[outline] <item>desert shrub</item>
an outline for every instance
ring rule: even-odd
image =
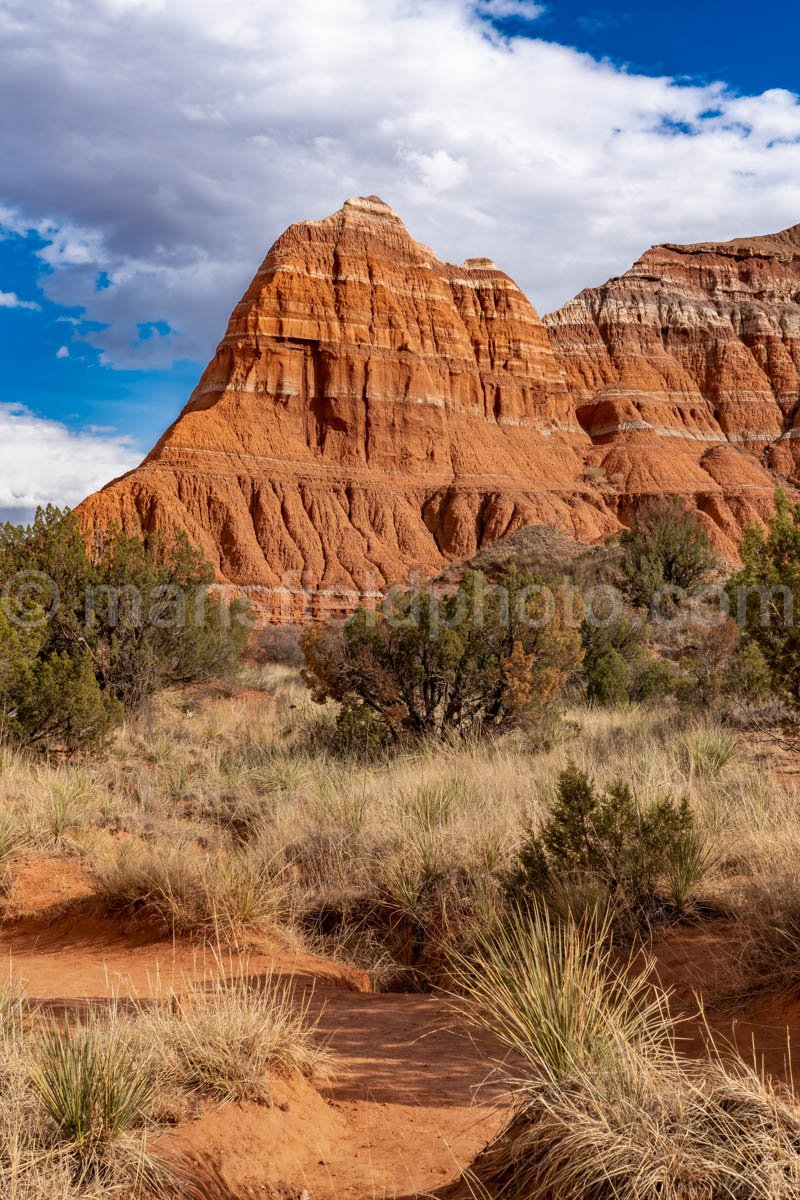
[[[767,527],[752,525],[745,531],[740,550],[744,568],[731,577],[728,586],[729,596],[748,643],[758,647],[772,676],[773,684],[796,703],[800,700],[800,563],[800,504],[792,508],[784,490],[778,489],[775,495],[775,512]]]
[[[259,658],[268,663],[277,664],[299,669],[304,665],[304,658],[300,643],[301,632],[298,628],[291,626],[271,626],[258,631],[254,640],[254,647]]]
[[[609,706],[625,703],[629,700],[628,674],[625,661],[618,650],[613,649],[600,657],[592,660],[586,669],[587,681],[587,698],[589,702]]]
[[[147,541],[112,530],[96,537],[88,551],[75,515],[48,506],[29,527],[0,526],[0,579],[8,588],[0,618],[0,702],[5,734],[33,747],[58,747],[72,752],[103,737],[125,712],[139,709],[153,693],[165,686],[227,673],[235,668],[247,637],[245,611],[238,601],[229,607],[210,593],[213,571],[179,534],[169,543]]]
[[[679,1056],[667,996],[634,967],[618,968],[608,949],[608,930],[601,924],[555,926],[541,910],[513,917],[472,959],[460,963],[459,980],[472,1024],[493,1034],[515,1065],[505,1069],[514,1102],[510,1123],[465,1172],[463,1183],[469,1194],[523,1200],[534,1196],[549,1200],[689,1200],[791,1200],[800,1190],[800,1119],[791,1100],[782,1099],[758,1073],[740,1061],[724,1063],[716,1050],[707,1062],[691,1062]]]
[[[690,593],[709,578],[718,561],[711,539],[696,515],[677,498],[642,504],[635,514],[630,528],[622,535],[621,542],[624,551],[623,570],[627,592],[634,604],[649,607],[660,593],[666,597],[670,589]]]
[[[653,658],[643,656],[633,663],[630,671],[628,691],[631,700],[638,703],[650,703],[661,700],[675,692],[678,686],[678,682],[670,664],[663,659]]]
[[[614,651],[618,652],[625,660],[635,659],[641,654],[647,638],[646,623],[627,606],[621,611],[616,611],[619,600],[618,594],[611,593],[605,605],[602,597],[593,600],[590,614],[581,626],[581,636],[585,659],[584,665],[586,669],[595,661]]]
[[[0,734],[8,740],[25,743],[33,747],[60,744],[70,751],[102,738],[121,715],[121,706],[114,696],[104,691],[97,679],[90,653],[79,647],[74,654],[48,650],[44,614],[29,614],[31,623],[28,627],[12,622],[0,609]]]
[[[693,817],[686,798],[678,802],[665,798],[643,805],[638,805],[628,784],[618,779],[602,792],[585,773],[572,764],[559,775],[556,800],[551,813],[540,832],[530,832],[520,850],[518,866],[510,882],[515,893],[524,897],[548,896],[554,887],[563,895],[568,881],[577,881],[580,889],[588,881],[597,883],[602,891],[631,912],[652,913],[672,862],[680,847],[693,835]]]
[[[390,728],[380,715],[360,701],[348,698],[340,706],[327,730],[328,736],[320,736],[320,728],[315,729],[315,739],[318,745],[336,755],[368,761],[380,758],[391,742]]]
[[[695,620],[687,623],[685,640],[677,656],[679,664],[691,686],[693,696],[699,704],[704,705],[717,698],[725,691],[727,672],[740,647],[741,633],[735,621],[729,618],[712,621]]]
[[[32,748],[60,746],[69,753],[101,741],[121,719],[124,711],[121,702],[97,680],[93,661],[88,653],[79,651],[73,654],[63,651],[36,660],[32,663],[25,687],[19,689],[9,703],[15,705],[9,729],[18,735],[21,741]]]
[[[772,690],[772,674],[763,651],[759,645],[754,642],[749,642],[734,656],[726,668],[723,687],[725,692],[749,701],[756,702],[768,698]]]
[[[343,626],[321,625],[309,630],[301,639],[306,659],[305,680],[319,703],[331,698],[348,706],[349,721],[357,710],[372,711],[395,741],[404,736],[460,737],[519,724],[538,724],[552,713],[572,672],[581,664],[579,632],[568,624],[565,595],[550,590],[546,596],[534,575],[510,572],[499,584],[488,584],[482,575],[470,571],[454,590],[441,596],[426,588],[395,593],[390,608],[374,613],[361,609]]]
[[[629,701],[646,702],[661,699],[675,690],[675,683],[672,670],[666,661],[653,657],[647,646],[648,631],[645,622],[630,612],[604,614],[602,610],[593,614],[601,619],[584,622],[581,633],[584,650],[584,671],[586,676],[587,698],[591,704],[611,706]]]
[[[678,680],[677,693],[682,703],[689,707],[706,708],[710,705],[719,706],[728,700],[756,702],[766,699],[772,690],[772,676],[762,650],[755,642],[743,640],[741,632],[735,620],[728,618],[723,620],[697,621],[688,623],[686,630],[687,636],[678,659],[681,675]]]

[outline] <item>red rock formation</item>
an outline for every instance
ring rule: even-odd
[[[703,512],[721,547],[733,556],[743,524],[768,513],[777,473],[795,482],[799,447],[800,371],[800,225],[783,233],[717,244],[658,246],[647,252],[631,270],[602,287],[587,290],[544,320],[566,372],[568,388],[581,422],[595,444],[588,461],[619,481],[619,515],[625,521],[641,495],[662,492],[683,494]]]
[[[775,237],[717,246],[656,247],[622,278],[580,295],[544,323],[513,281],[484,258],[452,266],[412,239],[397,216],[377,197],[350,200],[331,218],[293,225],[274,245],[231,318],[227,332],[183,413],[137,470],[85,501],[81,513],[88,526],[117,522],[150,532],[183,529],[214,563],[219,577],[275,608],[286,588],[311,591],[318,609],[351,605],[354,594],[376,592],[415,573],[427,575],[525,524],[547,522],[586,542],[614,532],[644,494],[678,493],[697,505],[729,554],[746,519],[767,512],[775,482],[768,468],[795,476],[800,442],[794,434],[800,367],[800,227]]]
[[[588,541],[618,527],[600,494],[583,479],[584,458],[592,443],[579,424],[544,325],[518,287],[486,258],[451,267],[412,239],[397,216],[380,199],[351,199],[331,218],[292,226],[274,245],[232,317],[226,334],[186,408],[139,469],[84,502],[83,517],[90,525],[122,520],[126,527],[157,531],[183,528],[216,566],[221,578],[267,599],[275,589],[302,584],[334,604],[338,593],[379,591],[415,572],[427,574],[528,522],[551,522]]]

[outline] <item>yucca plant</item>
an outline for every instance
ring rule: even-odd
[[[452,818],[460,798],[458,781],[445,779],[420,785],[406,802],[407,824],[413,829],[420,828],[431,831],[449,822]]]
[[[647,982],[647,975],[614,967],[604,924],[555,924],[536,910],[513,915],[502,931],[485,942],[473,961],[460,961],[459,978],[473,1023],[493,1034],[517,1064],[507,1070],[516,1108],[509,1124],[464,1176],[472,1195],[512,1200],[707,1200],[795,1200],[800,1191],[800,1120],[794,1107],[782,1100],[763,1079],[741,1062],[725,1066],[717,1056],[706,1063],[688,1063],[678,1055],[666,996]]]
[[[690,772],[713,777],[719,775],[737,753],[738,745],[735,737],[724,729],[700,728],[686,734],[681,740],[681,748]]]
[[[682,912],[689,908],[699,885],[713,868],[719,857],[719,850],[712,845],[706,836],[695,828],[688,829],[670,845],[665,865],[665,879],[666,891],[675,908]]]
[[[70,834],[79,833],[85,823],[85,818],[83,813],[68,789],[58,789],[54,794],[44,816],[45,827],[50,838],[56,847],[61,847]]]
[[[35,1055],[31,1071],[32,1086],[43,1107],[55,1125],[60,1139],[75,1155],[78,1173],[83,1178],[98,1175],[114,1142],[140,1121],[156,1094],[159,1076],[153,1051],[148,1049],[115,1019],[105,1022],[92,1015],[84,1026],[66,1024],[63,1029],[44,1037]]]
[[[30,840],[18,819],[10,812],[3,810],[0,814],[0,868],[6,867],[22,854],[30,846]]]
[[[407,856],[390,860],[386,865],[382,882],[382,897],[389,911],[412,918],[417,915],[426,877],[422,866],[416,857]]]
[[[665,999],[652,990],[643,974],[626,973],[615,966],[608,921],[600,916],[578,925],[574,920],[557,921],[542,907],[534,903],[528,910],[513,910],[506,921],[480,943],[474,956],[457,958],[453,976],[459,991],[469,999],[467,1017],[492,1033],[496,1040],[538,1077],[560,1080],[573,1072],[613,1060],[626,1045],[654,1051],[668,1042],[671,1026]]]

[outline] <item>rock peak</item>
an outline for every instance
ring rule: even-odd
[[[756,256],[765,256],[780,259],[794,256],[800,247],[800,223],[775,233],[745,237],[738,237],[722,242],[706,242],[691,244],[681,244],[667,243],[655,247],[643,257],[645,261],[651,253],[666,250],[681,254],[712,254],[741,257]]]
[[[330,217],[293,224],[276,242],[232,315],[225,335],[184,411],[138,469],[85,502],[80,513],[88,529],[113,525],[165,536],[181,529],[215,566],[218,581],[231,584],[281,620],[352,609],[361,594],[372,598],[414,573],[431,575],[524,526],[550,524],[580,541],[596,541],[620,529],[648,496],[676,495],[694,507],[726,556],[735,558],[744,525],[770,514],[776,476],[800,484],[800,226],[763,238],[652,249],[631,270],[600,288],[588,289],[543,323],[518,286],[488,258],[470,257],[459,267],[442,261],[415,240],[388,203],[371,195],[350,198]]]
[[[388,220],[394,223],[402,224],[401,219],[388,204],[375,194],[364,197],[352,197],[347,199],[340,211],[346,214],[349,212],[361,214],[380,220]]]

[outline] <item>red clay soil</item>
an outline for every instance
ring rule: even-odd
[[[432,1192],[454,1179],[504,1123],[504,1092],[493,1070],[497,1048],[455,1031],[445,1000],[434,996],[370,993],[364,974],[284,945],[270,944],[248,951],[245,969],[255,977],[271,972],[308,1000],[336,1060],[331,1079],[318,1084],[277,1080],[272,1107],[246,1103],[212,1107],[157,1138],[161,1150],[188,1158],[200,1171],[209,1200],[243,1200],[267,1195],[298,1196],[305,1189],[314,1200],[364,1200]],[[31,1003],[57,1015],[83,1006],[136,996],[140,1000],[210,974],[240,970],[240,959],[219,960],[211,951],[183,942],[171,942],[99,914],[83,869],[75,860],[58,860],[27,864],[19,871],[0,932],[0,951],[14,977],[23,982]],[[754,997],[735,1013],[716,1004],[732,977],[730,926],[720,922],[700,927],[679,927],[665,933],[654,946],[659,980],[673,991],[675,1011],[697,1012],[696,993],[704,996],[715,1038],[732,1042],[743,1056],[781,1080],[800,1070],[800,998],[788,995]],[[702,1022],[692,1018],[681,1029],[688,1053],[704,1054],[706,1035]]]
[[[500,1083],[489,1079],[496,1050],[446,1028],[453,1021],[444,1000],[429,996],[370,993],[363,973],[277,944],[253,949],[245,956],[248,975],[271,974],[290,983],[298,997],[306,997],[337,1063],[330,1079],[317,1085],[294,1081],[275,1081],[273,1107],[250,1104],[209,1105],[197,1120],[186,1122],[157,1139],[163,1151],[178,1152],[199,1166],[212,1200],[237,1200],[274,1194],[299,1196],[305,1188],[315,1200],[394,1196],[433,1190],[457,1175],[503,1124]],[[211,951],[182,942],[167,941],[98,913],[82,867],[71,859],[28,864],[18,872],[6,920],[0,926],[0,950],[6,969],[24,984],[30,1003],[57,1015],[86,1005],[183,989],[191,980],[240,969],[238,958],[220,959]]]
[[[653,946],[658,981],[671,992],[671,1007],[675,1013],[690,1015],[679,1027],[682,1051],[693,1056],[705,1055],[710,1030],[718,1050],[734,1050],[747,1062],[777,1080],[800,1080],[800,995],[788,991],[743,995],[741,973],[733,957],[733,930],[730,923],[721,921],[697,927],[680,926],[667,931]],[[701,1002],[705,1012],[705,1021],[696,1017]]]

